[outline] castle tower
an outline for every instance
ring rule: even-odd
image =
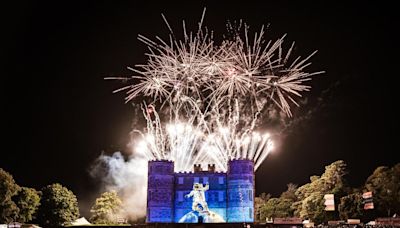
[[[227,180],[227,193],[228,197],[227,202],[227,222],[254,222],[254,163],[250,160],[243,159],[239,160],[235,160],[229,161],[228,165]]]
[[[160,160],[155,161],[148,161],[148,185],[147,208],[147,222],[150,223],[157,222],[168,223],[173,222],[174,215],[174,164],[172,161]]]

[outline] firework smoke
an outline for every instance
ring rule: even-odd
[[[104,191],[116,190],[121,198],[123,203],[123,210],[120,216],[134,220],[138,219],[145,216],[146,206],[147,184],[147,171],[148,161],[144,157],[136,156],[132,156],[126,161],[120,152],[115,152],[112,156],[102,155],[97,159],[91,168],[90,173],[92,177],[100,179],[104,185]]]

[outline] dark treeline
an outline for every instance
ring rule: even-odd
[[[79,210],[77,198],[72,191],[58,183],[52,184],[44,187],[39,191],[32,188],[22,187],[17,184],[11,174],[0,168],[0,224],[8,224],[14,222],[39,224],[44,227],[58,227],[68,225],[79,218]],[[115,191],[105,192],[99,197],[95,201],[91,210],[92,216],[89,220],[95,224],[115,224],[125,220],[121,220],[122,210],[122,202]]]
[[[345,178],[347,171],[345,161],[339,160],[325,167],[325,172],[319,176],[315,175],[310,177],[310,182],[300,186],[291,183],[287,185],[287,190],[278,197],[273,199],[270,194],[263,193],[256,197],[255,202],[256,220],[260,222],[265,222],[267,218],[288,217],[299,217],[303,219],[308,219],[317,224],[325,223],[331,220],[345,220],[353,218],[360,219],[365,222],[372,220],[378,217],[389,217],[400,213],[400,162],[392,167],[381,166],[376,168],[374,172],[369,176],[363,185],[356,188],[350,187]],[[372,191],[374,209],[368,210],[364,210],[364,205],[362,193]],[[325,211],[324,198],[325,194],[334,194],[335,207],[335,211]]]

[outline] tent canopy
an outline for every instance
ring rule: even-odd
[[[86,225],[91,225],[91,223],[87,221],[85,217],[82,217],[78,219],[72,222],[71,221],[71,225],[75,226]]]

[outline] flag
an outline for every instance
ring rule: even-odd
[[[325,194],[324,198],[325,200],[325,204],[324,202],[325,208],[325,210],[328,211],[335,211],[334,194]]]

